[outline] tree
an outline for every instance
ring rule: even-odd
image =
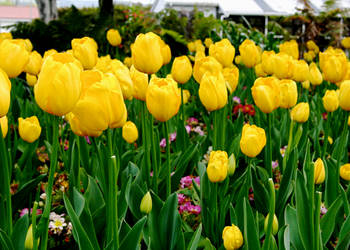
[[[35,0],[37,4],[39,12],[40,18],[40,19],[46,23],[57,18],[58,17],[57,6],[56,0]]]

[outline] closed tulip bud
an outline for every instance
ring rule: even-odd
[[[181,56],[175,58],[171,69],[171,74],[174,80],[180,84],[184,84],[184,83],[188,82],[192,75],[192,66],[187,56]]]
[[[195,47],[196,49],[194,50],[199,51],[205,51],[205,49],[204,45],[203,45],[201,40],[199,39],[198,39],[194,41]]]
[[[263,113],[270,113],[274,110],[278,108],[280,103],[280,91],[279,82],[277,78],[273,77],[261,77],[257,79],[256,79],[252,88],[251,89],[253,98],[255,103]]]
[[[45,51],[43,58],[43,63],[44,61],[48,56],[58,53],[57,50],[53,49],[52,49]]]
[[[194,61],[197,61],[201,59],[206,57],[205,52],[203,51],[196,51],[194,59]]]
[[[236,162],[234,154],[232,153],[229,158],[228,161],[228,175],[231,176],[234,174],[236,167]]]
[[[230,93],[231,95],[236,89],[238,84],[239,76],[239,69],[235,66],[233,65],[232,67],[224,68],[222,72],[223,75],[226,83],[226,86]]]
[[[350,47],[350,37],[345,37],[341,42],[341,44],[344,48],[349,49]]]
[[[264,129],[261,128],[254,125],[245,124],[243,127],[240,142],[240,148],[243,153],[249,157],[256,157],[262,150],[266,144],[266,135]]]
[[[125,57],[123,62],[129,69],[132,65],[132,58],[130,57]]]
[[[151,32],[144,34],[139,34],[136,38],[135,42],[131,49],[132,55],[132,59],[134,67],[138,70],[144,73],[151,74],[155,73],[162,67],[163,63],[163,58],[161,48],[159,41],[160,37],[155,34]]]
[[[27,232],[24,245],[25,250],[32,250],[33,248],[33,242],[34,244],[33,236],[32,225],[30,225]],[[41,238],[37,239],[37,245],[39,245],[40,239]]]
[[[309,79],[311,83],[311,84],[316,86],[321,84],[323,82],[323,78],[321,73],[317,66],[314,62],[312,62],[309,67]]]
[[[191,95],[189,91],[190,90],[185,90],[187,89],[183,90],[183,103],[186,104],[188,102]]]
[[[324,75],[324,79],[333,83],[336,83],[341,81],[345,76],[347,71],[347,67],[348,65],[346,56],[343,51],[339,50],[329,49],[324,52],[320,52],[319,57],[320,67]]]
[[[129,69],[120,61],[116,59],[113,59],[110,64],[111,68],[111,71],[117,79],[119,83],[123,93],[124,99],[130,99],[133,97],[134,87],[133,82],[131,78]]]
[[[42,58],[40,54],[38,52],[34,51],[30,53],[28,62],[24,69],[24,72],[29,73],[33,75],[37,75],[40,71],[42,64]]]
[[[151,78],[147,91],[146,96],[146,104],[149,111],[158,121],[164,122],[168,120],[178,113],[179,108],[181,103],[181,96],[176,82],[169,78]]]
[[[194,42],[189,42],[187,45],[188,50],[191,52],[195,52],[196,50],[196,46]]]
[[[4,116],[0,118],[0,126],[3,138],[5,138],[7,134],[8,130],[8,120],[7,116]]]
[[[33,50],[33,46],[30,40],[28,39],[23,39],[25,47],[28,52],[31,52]]]
[[[37,82],[37,76],[35,75],[31,75],[33,74],[26,73],[26,80],[29,86],[33,87]]]
[[[281,44],[280,45],[280,52],[283,52],[291,56],[295,59],[297,60],[299,57],[298,43],[294,40],[290,40],[292,41],[287,41]]]
[[[321,158],[319,158],[315,161],[314,166],[314,180],[315,184],[320,184],[324,182],[325,178],[325,169],[324,164]]]
[[[165,43],[162,39],[159,38],[160,48],[161,46],[161,52],[163,60],[163,65],[164,65],[168,64],[171,60],[171,51],[170,47],[166,44]]]
[[[101,135],[103,131],[101,130],[91,130],[86,127],[78,118],[79,117],[75,116],[72,112],[66,115],[65,118],[69,123],[72,131],[75,134],[79,136],[86,136],[97,137]]]
[[[347,80],[343,82],[342,83],[340,87],[339,96],[339,104],[342,109],[348,111],[350,111],[350,80]]]
[[[312,62],[314,58],[312,52],[314,51],[309,51],[304,53],[304,57],[305,61],[310,62]]]
[[[80,97],[81,89],[80,73],[82,72],[81,64],[71,55],[64,53],[57,53],[48,57],[44,62],[38,78],[37,84],[34,87],[34,93],[35,99],[40,108],[53,115],[62,116],[72,111]]]
[[[280,81],[280,107],[283,108],[290,108],[294,106],[295,106],[296,102],[297,102],[298,92],[296,83],[292,80],[285,79]]]
[[[208,178],[210,181],[214,183],[223,181],[227,177],[228,171],[228,156],[226,152],[224,151],[211,151],[207,168],[207,172]]]
[[[301,123],[303,123],[307,121],[309,117],[309,112],[310,112],[309,108],[309,104],[305,102],[301,102],[294,107],[291,112],[291,119],[294,121]]]
[[[10,39],[12,39],[12,34],[9,32],[2,32],[4,33],[0,33],[0,45],[2,41],[8,39],[12,40]]]
[[[11,84],[11,83],[6,73],[0,68],[0,117],[5,116],[8,112],[10,105]]]
[[[261,60],[260,50],[259,50],[258,46],[256,46],[254,42],[248,39],[247,39],[239,46],[239,50],[241,57],[243,63],[246,67],[251,68],[258,64]]]
[[[348,181],[350,181],[350,164],[348,163],[349,164],[342,165],[340,168],[340,177],[345,180]]]
[[[338,96],[335,90],[327,90],[323,98],[322,97],[324,109],[328,112],[332,112],[339,108],[339,101]]]
[[[149,191],[144,195],[144,196],[141,201],[140,206],[140,211],[145,214],[149,214],[151,212],[152,208],[152,198]]]
[[[307,41],[306,45],[308,49],[308,50],[313,51],[317,54],[319,52],[319,48],[314,41],[310,40],[308,41]]]
[[[213,74],[209,72],[206,72],[202,78],[198,93],[199,93],[199,96],[202,103],[208,111],[212,111],[217,110],[222,108],[226,105],[227,101],[227,92],[225,80],[221,72],[217,72],[216,74]]]
[[[104,73],[110,72],[112,70],[111,65],[111,60],[112,62],[110,55],[106,55],[106,56],[99,57],[95,66],[94,69],[96,69]]]
[[[262,64],[260,63],[258,64],[254,67],[255,73],[257,77],[266,77],[267,75],[266,71],[265,73],[262,67]]]
[[[307,63],[303,60],[296,60],[294,61],[293,72],[293,80],[298,81],[296,82],[301,82],[305,81],[309,79],[309,67]]]
[[[242,63],[242,57],[239,55],[238,54],[235,58],[235,64],[238,65]]]
[[[97,51],[98,47],[97,44],[94,39],[93,39],[89,37],[82,37],[84,38],[77,39],[73,39],[71,42],[73,53],[75,58],[76,58],[80,61],[83,66],[84,69],[91,69],[96,65],[98,57],[98,53]]]
[[[278,231],[278,227],[279,228],[277,216],[274,214],[272,227],[272,231],[273,235],[276,235]],[[267,229],[268,225],[269,213],[265,218],[264,225],[264,229],[265,233],[267,233]]]
[[[227,67],[231,65],[233,61],[235,54],[235,49],[229,40],[225,38],[220,41],[213,44],[209,47],[209,55],[215,58],[218,62],[222,64],[223,67]]]
[[[130,69],[130,76],[132,80],[134,88],[133,97],[139,100],[145,101],[146,99],[146,94],[148,86],[148,75],[139,71],[132,65]]]
[[[205,38],[204,43],[207,48],[211,47],[210,46],[211,44],[212,46],[213,42],[211,38]]]
[[[18,128],[20,137],[25,141],[29,143],[31,143],[38,139],[40,137],[41,131],[41,127],[38,119],[36,116],[32,116],[24,119],[20,117],[19,119],[18,117],[19,126]]]
[[[25,44],[20,42],[16,39],[11,40],[7,39],[0,43],[0,68],[4,70],[8,76],[8,77],[13,78],[18,76],[24,69],[29,59],[29,53],[26,49]]]
[[[276,55],[274,51],[264,51],[262,54],[262,60],[261,64],[262,66],[262,70],[268,74],[268,75],[272,75],[274,72],[274,59],[275,55]]]
[[[221,65],[214,57],[208,56],[195,61],[195,63],[193,69],[193,75],[195,79],[198,83],[201,83],[202,78],[205,73],[208,72],[215,74],[220,71],[221,72],[222,71],[222,67]]]
[[[294,62],[293,58],[289,55],[285,53],[279,53],[275,55],[273,60],[274,68],[274,74],[277,78],[282,79],[290,79],[293,77],[294,67]]]
[[[132,143],[134,143],[138,138],[138,131],[136,126],[133,122],[129,121],[128,121],[123,125],[122,132],[122,136],[124,140],[131,144]]]
[[[232,250],[239,249],[243,244],[243,236],[239,228],[233,224],[231,225],[233,226],[226,226],[223,231],[222,237],[224,242],[224,246],[226,250]]]
[[[302,82],[302,87],[307,90],[310,88],[310,81],[308,80],[306,80]]]
[[[121,44],[122,39],[118,30],[114,29],[109,29],[106,36],[108,41],[110,45],[115,46],[117,46]]]

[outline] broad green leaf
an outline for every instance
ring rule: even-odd
[[[285,234],[289,232],[289,236],[290,240],[292,246],[293,245],[295,249],[304,249],[302,242],[299,235],[298,226],[297,216],[296,209],[291,207],[292,206],[288,205],[287,206],[285,210],[285,221],[286,225],[289,225],[289,230],[286,230]]]
[[[246,198],[244,198],[244,206],[243,204],[244,210],[244,242],[245,240],[244,248],[247,249],[256,249],[256,250],[260,249],[260,245],[259,240],[257,229],[254,216],[251,208]]]
[[[20,218],[19,218],[14,227],[13,230],[12,234],[11,239],[14,245],[14,248],[18,250],[24,249],[24,245],[26,237],[27,232],[29,227],[29,218],[28,214],[25,214],[25,215]]]
[[[139,249],[140,239],[140,235],[141,237],[142,230],[146,222],[147,218],[146,216],[145,216],[137,222],[131,230],[121,242],[120,249],[136,250]]]
[[[332,234],[333,233],[336,219],[336,216],[339,210],[342,205],[342,199],[340,195],[333,203],[329,208],[327,212],[322,218],[320,223],[322,240],[323,244],[326,245]]]
[[[8,236],[5,231],[3,231],[0,227],[0,246],[2,250],[15,250],[15,249],[12,243],[10,238]]]
[[[201,234],[202,230],[202,224],[200,224],[197,229],[195,233],[193,233],[193,236],[187,248],[187,250],[195,250],[197,249]]]

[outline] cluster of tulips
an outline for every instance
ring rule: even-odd
[[[74,239],[80,249],[138,249],[146,245],[150,249],[238,249],[242,247],[246,249],[323,249],[331,245],[344,250],[350,243],[350,186],[350,165],[348,161],[348,131],[350,104],[350,63],[343,49],[328,47],[323,53],[313,41],[307,41],[304,59],[300,59],[299,46],[295,40],[280,43],[279,52],[264,50],[248,38],[241,44],[233,45],[227,37],[215,43],[209,38],[188,43],[189,54],[173,58],[170,47],[155,32],[137,35],[131,47],[131,56],[122,59],[118,52],[113,59],[110,55],[98,56],[98,44],[90,36],[71,40],[71,50],[60,52],[49,50],[41,57],[28,39],[13,39],[10,33],[0,33],[0,183],[1,220],[0,227],[0,247],[13,250],[15,245],[23,249],[47,249],[49,240],[48,229],[50,212],[54,209],[53,200],[54,185],[59,162],[63,162],[64,168],[69,175],[69,192],[63,194],[64,207],[72,222]],[[12,205],[15,196],[11,192],[11,183],[15,182],[14,172],[33,162],[33,151],[42,141],[48,149],[50,163],[44,190],[46,197],[42,215],[38,215],[34,212],[14,222],[15,217]],[[179,215],[176,188],[185,173],[199,175],[200,183],[194,182],[192,187],[200,202],[201,225],[192,228],[184,223]],[[186,131],[186,120],[191,115],[195,115],[206,124],[207,135],[190,138]],[[237,117],[232,117],[235,104],[233,96],[257,107],[255,116],[245,117],[240,111]],[[118,30],[110,29],[106,35],[108,42],[117,50],[122,41]],[[33,198],[33,211],[37,210],[40,190],[32,186]],[[67,133],[69,140],[69,150],[65,153],[59,142]],[[160,134],[166,138],[166,151],[161,151],[159,145]],[[28,94],[25,100],[14,103],[24,88]],[[170,144],[170,131],[176,132],[176,144]],[[327,206],[328,212],[321,218],[321,202]],[[18,147],[16,127],[25,146]],[[345,49],[350,48],[350,38],[345,38],[342,43]],[[21,117],[15,111],[16,105],[20,105],[20,114],[34,113]],[[279,149],[287,145],[286,151],[282,156]],[[249,198],[250,189],[254,194],[253,200]],[[202,160],[207,151],[207,162]],[[84,138],[92,138],[91,144]],[[29,87],[23,85],[24,78]]]

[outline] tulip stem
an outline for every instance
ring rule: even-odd
[[[154,190],[153,190],[157,195],[158,193],[158,163],[156,147],[156,141],[155,134],[153,126],[153,116],[151,119],[151,141],[152,147],[153,169],[153,186]]]
[[[269,178],[268,182],[269,184],[270,197],[269,202],[269,216],[268,220],[267,231],[265,236],[265,240],[263,246],[263,250],[267,250],[270,249],[270,242],[272,231],[273,221],[275,213],[275,192],[274,183],[272,178]]]
[[[33,246],[33,250],[37,250],[38,248],[37,243],[38,245],[38,243],[36,239],[35,232],[36,234],[36,217],[38,202],[36,201],[35,200],[34,205],[32,211],[32,232]]]
[[[181,112],[183,124],[184,128],[182,129],[185,129],[185,118],[184,103],[183,90],[183,86],[182,84],[180,85],[181,89]],[[185,136],[186,130],[185,133],[182,133],[183,138],[182,138],[183,140],[181,141],[185,144],[181,145],[184,147],[186,146],[185,143]]]
[[[169,137],[168,126],[167,122],[164,122],[163,124],[165,139],[166,137],[166,160],[167,172],[166,189],[166,197],[169,197],[171,193],[171,172],[170,155],[170,142]]]
[[[266,169],[270,177],[272,177],[272,144],[271,137],[272,139],[271,133],[272,119],[271,114],[267,114],[268,126],[267,150],[267,155],[266,153],[267,158],[266,161]]]
[[[285,154],[283,158],[283,173],[285,169],[286,168],[287,160],[288,160],[292,145],[293,137],[293,133],[294,121],[292,120],[291,119],[289,131],[289,135],[287,147]]]
[[[328,142],[329,130],[329,124],[331,119],[330,115],[331,117],[331,112],[327,112],[327,117],[325,130],[324,137],[324,143],[323,148],[322,157],[326,157],[325,156],[327,149]]]
[[[315,249],[318,250],[320,249],[320,219],[321,201],[322,193],[318,191],[316,191],[315,208],[315,215],[314,219],[315,231],[315,245],[316,245]]]

